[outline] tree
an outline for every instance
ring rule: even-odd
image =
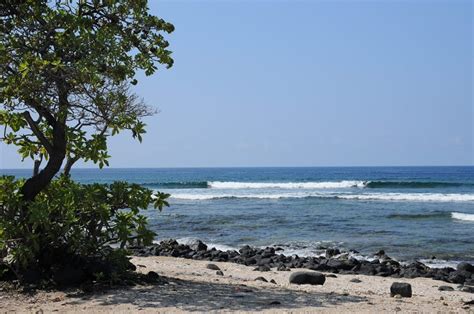
[[[0,124],[4,126],[2,141],[18,146],[22,159],[31,158],[35,160],[33,176],[24,182],[20,191],[24,201],[33,201],[38,194],[45,189],[62,167],[66,175],[77,160],[92,161],[102,167],[108,165],[107,138],[124,130],[131,131],[133,137],[141,141],[145,130],[142,118],[154,113],[153,109],[145,105],[130,89],[130,85],[136,85],[135,73],[142,70],[147,76],[152,74],[162,65],[168,68],[174,63],[163,34],[174,31],[173,25],[155,16],[149,14],[146,0],[5,0],[0,3],[0,104],[5,109],[0,111]],[[43,160],[47,164],[40,170]]]
[[[71,180],[68,174],[77,160],[93,161],[101,168],[108,165],[107,138],[126,130],[131,131],[132,137],[141,141],[146,129],[142,119],[156,112],[130,90],[138,83],[135,77],[138,70],[150,76],[161,66],[168,68],[174,64],[164,34],[174,31],[173,25],[148,13],[147,0],[2,0],[0,4],[0,125],[4,126],[0,141],[17,146],[22,159],[32,158],[34,162],[33,176],[25,180],[6,176],[0,177],[0,275],[9,273],[24,281],[52,280],[58,284],[70,280],[60,280],[65,268],[81,274],[77,281],[112,278],[130,268],[124,248],[130,244],[146,245],[151,243],[155,234],[147,228],[147,219],[140,212],[151,204],[160,209],[167,204],[168,194],[155,192],[135,184],[125,183],[81,185]],[[120,249],[110,249],[112,244],[119,245]],[[62,170],[64,175],[54,179]]]

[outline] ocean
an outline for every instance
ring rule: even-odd
[[[156,240],[175,238],[182,242],[199,239],[219,249],[235,249],[247,244],[258,247],[278,246],[284,249],[284,254],[297,254],[301,256],[321,255],[327,247],[355,250],[353,254],[363,257],[369,257],[379,250],[384,249],[388,255],[402,261],[419,260],[435,267],[452,266],[461,261],[474,262],[474,166],[461,167],[359,167],[261,168],[185,168],[153,169],[74,169],[71,176],[83,183],[109,183],[116,180],[138,183],[150,188],[171,194],[171,206],[161,212],[151,209],[146,212],[151,227],[157,234]],[[30,174],[29,170],[4,170],[0,173],[24,176]]]

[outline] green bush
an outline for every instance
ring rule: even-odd
[[[121,272],[126,270],[128,263],[124,250],[127,245],[150,245],[155,234],[147,228],[147,218],[139,212],[146,209],[152,204],[154,208],[162,209],[167,203],[168,194],[154,192],[138,185],[124,182],[117,182],[110,184],[93,184],[87,185],[76,183],[66,176],[62,176],[56,179],[31,202],[24,202],[19,192],[24,180],[17,180],[13,177],[3,176],[0,180],[0,259],[3,269],[11,270],[20,280],[34,269],[34,278],[47,279],[54,276],[54,272],[57,267],[64,268],[65,265],[82,269],[84,278],[111,276],[113,272]],[[97,268],[100,264],[111,264]]]

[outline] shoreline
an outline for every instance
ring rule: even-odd
[[[456,290],[456,284],[448,284],[427,278],[399,279],[387,277],[347,274],[335,274],[324,272],[326,279],[325,285],[298,285],[289,283],[289,275],[301,269],[292,269],[288,271],[278,271],[274,268],[266,272],[254,271],[254,267],[228,262],[211,262],[223,272],[219,275],[215,268],[209,270],[208,261],[161,256],[133,257],[131,261],[137,266],[137,271],[143,273],[154,271],[164,279],[164,284],[118,288],[85,294],[75,290],[65,291],[39,291],[33,295],[27,294],[0,292],[0,308],[5,311],[32,312],[36,311],[69,313],[73,312],[94,313],[128,312],[161,313],[175,313],[195,311],[202,312],[286,312],[298,313],[309,312],[327,312],[331,313],[352,312],[405,312],[409,311],[474,313],[474,306],[468,303],[474,299],[474,294]],[[411,298],[390,297],[390,287],[393,282],[402,282],[411,284],[414,293]],[[254,280],[259,277],[263,277],[268,281]],[[448,287],[444,292],[439,290],[441,286]]]
[[[255,248],[247,245],[237,250],[219,250],[214,247],[210,248],[199,239],[187,244],[181,243],[174,239],[168,239],[147,247],[130,247],[133,255],[142,257],[151,256],[164,256],[179,257],[188,259],[224,262],[231,262],[248,266],[253,266],[257,271],[265,272],[272,268],[282,271],[293,269],[305,269],[317,271],[323,271],[338,274],[366,275],[396,278],[428,278],[466,286],[465,290],[474,293],[474,266],[469,263],[463,262],[458,264],[456,269],[451,267],[430,267],[418,261],[407,264],[401,263],[390,257],[382,249],[370,259],[356,259],[351,251],[341,251],[336,248],[327,248],[324,256],[301,257],[297,255],[287,255],[281,254],[283,250],[278,247]]]

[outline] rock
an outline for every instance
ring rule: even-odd
[[[472,286],[463,286],[461,290],[461,291],[470,293],[474,293],[474,287]]]
[[[442,291],[454,291],[454,288],[450,286],[441,286],[437,288],[439,289],[437,290]]]
[[[157,273],[153,271],[149,271],[144,277],[144,281],[148,283],[155,283],[159,281],[160,277]]]
[[[357,278],[354,278],[350,280],[350,282],[357,283],[361,283],[362,281],[361,280]]]
[[[272,264],[272,260],[269,258],[263,258],[257,261],[257,263],[258,266],[266,266],[270,264],[271,262]]]
[[[452,283],[454,283],[463,284],[466,280],[466,278],[470,278],[471,276],[469,272],[461,270],[457,270],[449,274],[448,281]]]
[[[290,271],[290,268],[286,267],[284,264],[280,264],[277,269],[277,271]]]
[[[224,274],[221,270],[217,270],[219,271],[216,271],[216,275],[223,276]]]
[[[381,256],[385,255],[385,251],[383,250],[379,250],[378,252],[373,255],[377,256]]]
[[[265,265],[261,266],[259,266],[252,270],[256,271],[259,271],[266,272],[271,270],[271,268]]]
[[[474,265],[471,264],[466,262],[461,262],[461,263],[457,265],[457,270],[460,271],[465,271],[467,272],[474,273]]]
[[[325,253],[327,258],[332,257],[336,255],[339,255],[341,253],[339,249],[337,248],[328,248]]]
[[[289,282],[293,284],[304,284],[319,285],[323,285],[325,281],[325,275],[317,272],[295,272],[290,275]]]
[[[327,278],[336,278],[338,277],[334,274],[329,274],[325,275]]]
[[[220,270],[220,269],[217,265],[210,263],[206,265],[206,268],[212,270]]]
[[[254,279],[254,281],[258,281],[269,282],[263,277],[258,277]]]
[[[474,286],[474,276],[472,276],[471,279],[467,279],[465,280],[464,285],[473,286]]]
[[[198,240],[189,245],[189,248],[194,251],[206,251],[207,249],[207,245],[202,242],[203,241]]]
[[[391,284],[390,291],[392,297],[393,297],[398,294],[399,295],[403,297],[412,297],[412,289],[410,284],[408,283],[395,282]]]
[[[249,257],[255,255],[256,251],[256,250],[251,247],[247,245],[246,245],[239,250],[239,251],[241,255],[245,257]]]
[[[273,278],[272,280],[271,278],[270,283],[277,284],[275,280]]]

